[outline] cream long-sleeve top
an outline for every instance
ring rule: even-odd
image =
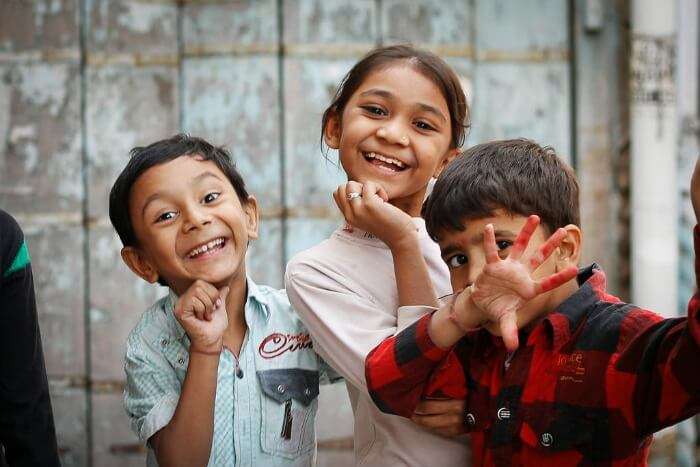
[[[348,231],[340,227],[325,241],[294,256],[287,266],[285,281],[289,299],[312,336],[315,350],[345,378],[354,416],[354,444],[356,464],[365,466],[428,466],[432,467],[468,465],[469,451],[467,440],[463,437],[449,439],[433,434],[407,419],[382,413],[374,404],[367,391],[364,366],[366,355],[383,340],[410,324],[429,309],[424,307],[405,307],[399,311],[398,295],[391,251],[381,240],[359,229]],[[429,238],[422,218],[414,218],[419,237],[420,247],[426,261],[437,295],[442,296],[451,293],[448,270],[441,258],[438,246]]]

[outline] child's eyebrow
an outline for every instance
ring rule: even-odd
[[[516,237],[516,234],[511,231],[507,230],[495,230],[494,235],[496,238],[501,237],[511,238]],[[471,245],[483,245],[483,232],[475,235],[471,239]]]
[[[211,177],[215,178],[221,182],[221,178],[219,177],[214,173],[210,171],[205,171],[193,178],[191,184],[193,185],[200,182],[205,179]]]
[[[391,100],[395,97],[391,92],[381,89],[374,88],[361,92],[359,97],[376,96]],[[444,122],[447,120],[441,111],[435,107],[424,103],[419,102],[414,105],[416,107],[421,111],[428,112],[433,114]]]
[[[455,252],[460,250],[460,248],[456,245],[452,244],[448,244],[443,248],[441,248],[441,256],[444,257],[449,255]]]

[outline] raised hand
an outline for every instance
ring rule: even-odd
[[[335,202],[348,224],[368,232],[381,239],[390,247],[404,240],[406,236],[415,233],[416,229],[410,216],[388,202],[387,194],[381,186],[371,181],[362,184],[358,182],[350,181],[339,186],[333,194]]]
[[[223,334],[228,325],[228,319],[226,311],[226,298],[230,287],[224,287],[220,290],[205,281],[196,280],[184,294],[179,297],[174,309],[174,315],[183,327],[191,342],[191,351],[197,351],[205,353],[213,353],[220,352],[223,345]]]
[[[501,259],[498,254],[493,225],[486,225],[483,238],[486,263],[482,271],[471,286],[471,299],[476,307],[482,312],[485,320],[498,325],[506,347],[510,352],[518,348],[518,324],[517,313],[525,303],[538,295],[556,288],[575,277],[578,269],[574,266],[536,281],[532,276],[533,272],[548,258],[566,236],[566,231],[560,228],[545,241],[532,256],[527,257],[523,255],[539,223],[539,217],[535,215],[529,217],[517,237],[506,259]]]

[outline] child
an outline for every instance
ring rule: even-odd
[[[340,228],[326,241],[294,257],[288,264],[285,281],[290,300],[311,334],[316,351],[345,378],[355,418],[354,448],[357,463],[368,466],[419,465],[445,466],[454,464],[455,459],[466,461],[469,454],[465,441],[438,436],[411,422],[381,413],[373,404],[367,391],[364,374],[364,361],[367,353],[384,339],[417,317],[411,308],[404,308],[397,314],[397,308],[436,302],[436,292],[431,288],[401,288],[406,292],[397,294],[396,280],[402,283],[402,271],[418,269],[414,263],[422,263],[422,284],[434,284],[440,296],[451,292],[447,269],[440,259],[438,247],[428,236],[419,215],[429,181],[457,154],[464,139],[467,104],[458,79],[446,63],[433,54],[404,45],[375,49],[358,62],[347,74],[323,117],[322,134],[326,145],[339,151],[340,162],[350,181],[337,190],[334,196],[341,210],[348,206],[363,206],[362,198],[378,193],[388,201],[381,213],[382,219],[398,224],[399,234],[391,237],[369,235],[359,218],[345,216],[354,229]],[[424,426],[457,427],[463,433],[461,409],[455,417],[446,408],[444,416],[428,414],[420,418]],[[445,407],[435,402],[437,408],[455,406],[452,401],[447,401]],[[414,259],[413,250],[423,254]],[[360,192],[363,183],[368,192]]]
[[[315,420],[320,373],[323,369],[307,333],[289,305],[285,292],[257,285],[246,275],[245,258],[248,243],[258,237],[258,210],[255,198],[249,195],[227,152],[193,136],[178,135],[131,151],[131,159],[114,184],[110,196],[110,218],[124,246],[121,253],[125,263],[143,280],[168,286],[171,292],[147,310],[128,338],[125,362],[126,377],[125,406],[137,436],[149,446],[148,464],[181,465],[313,465],[315,458]]]
[[[549,149],[526,140],[489,142],[472,148],[443,171],[423,209],[428,231],[438,241],[455,290],[464,289],[454,300],[385,341],[368,355],[366,366],[368,386],[376,404],[384,411],[409,417],[419,398],[444,391],[467,398],[466,425],[471,433],[474,465],[638,465],[646,463],[652,433],[700,411],[700,379],[697,368],[700,345],[699,294],[689,304],[688,318],[667,319],[619,300],[605,291],[605,275],[596,263],[580,270],[576,278],[571,272],[580,260],[582,233],[579,227],[578,184],[572,171]],[[696,176],[692,189],[695,208],[700,207],[700,181]],[[695,229],[696,250],[700,244],[700,230]]]
[[[30,256],[21,228],[11,215],[0,209],[0,356],[0,444],[0,466],[11,465],[60,466],[54,423],[39,329]]]

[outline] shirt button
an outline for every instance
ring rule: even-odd
[[[183,357],[181,357],[178,359],[178,363],[181,365],[183,365],[185,361]]]
[[[510,418],[510,412],[506,407],[502,407],[498,409],[497,414],[497,418],[500,420],[506,420]]]
[[[471,413],[467,413],[465,418],[466,422],[469,426],[474,426],[476,422],[474,415]]]
[[[311,390],[308,388],[307,387],[304,391],[304,393],[306,396],[310,396],[311,394]]]
[[[164,338],[163,340],[162,338],[161,344],[163,347],[167,346],[168,342],[168,340]]]
[[[547,432],[541,435],[541,437],[540,441],[542,445],[542,446],[547,447],[551,446],[553,442],[553,438],[551,434]]]
[[[279,386],[278,384],[277,391],[280,393],[284,393],[286,389],[286,386],[282,384],[280,384]]]

